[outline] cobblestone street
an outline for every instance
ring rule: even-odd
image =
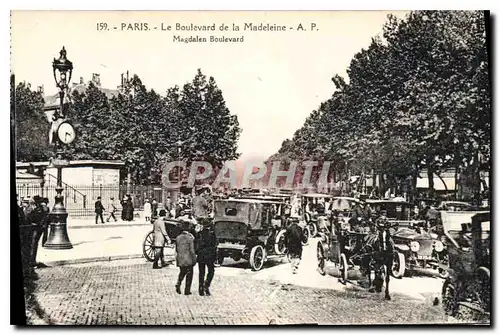
[[[369,293],[365,290],[354,289],[342,291],[309,288],[284,284],[274,280],[260,280],[242,276],[217,275],[218,267],[210,297],[200,297],[197,292],[197,271],[195,271],[191,296],[178,295],[174,288],[178,269],[173,266],[154,271],[150,264],[140,260],[134,260],[47,268],[38,270],[39,277],[35,294],[43,322],[35,315],[30,316],[28,322],[34,324],[97,325],[209,325],[302,324],[416,323],[438,323],[447,321],[441,306],[433,306],[430,297],[424,301],[393,293],[393,301],[384,301],[382,294]]]

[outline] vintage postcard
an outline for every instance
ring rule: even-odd
[[[491,67],[490,15],[485,11],[11,11],[11,121],[16,200],[13,215],[11,254],[15,278],[11,290],[22,292],[11,303],[23,315],[12,323],[34,325],[430,325],[490,325],[491,289],[490,273]]]

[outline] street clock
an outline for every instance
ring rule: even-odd
[[[75,132],[74,128],[69,122],[65,121],[65,122],[61,123],[58,129],[57,133],[60,141],[65,144],[69,144],[73,142],[76,136],[76,132]]]

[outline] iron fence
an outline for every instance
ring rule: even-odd
[[[114,203],[117,209],[121,210],[121,201],[127,194],[131,195],[135,210],[142,210],[146,199],[150,200],[154,199],[160,204],[164,202],[164,198],[171,193],[164,189],[159,185],[131,185],[128,187],[125,185],[63,185],[64,206],[68,212],[69,216],[75,217],[86,216],[94,216],[96,197],[101,197],[102,204],[107,209],[112,196],[114,199]],[[38,183],[16,183],[16,189],[19,201],[27,196],[32,197],[36,195],[48,198],[50,208],[54,203],[54,198],[57,194],[56,189],[56,185],[52,183],[46,183],[43,186]]]

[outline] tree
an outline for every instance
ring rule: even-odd
[[[15,113],[14,117],[15,131],[15,147],[16,161],[40,161],[47,160],[53,155],[52,150],[49,146],[48,139],[50,124],[43,111],[44,102],[41,92],[32,91],[29,84],[19,83],[15,89]]]

